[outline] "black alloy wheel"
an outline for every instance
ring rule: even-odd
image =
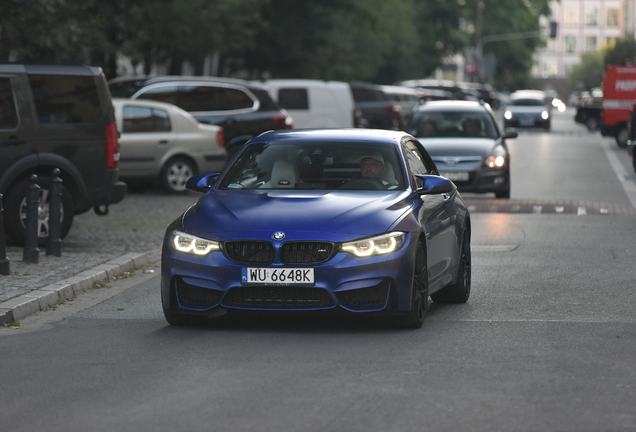
[[[468,301],[471,291],[471,252],[470,231],[468,227],[465,227],[462,237],[462,243],[457,278],[456,282],[431,295],[431,299],[436,303],[464,303]]]

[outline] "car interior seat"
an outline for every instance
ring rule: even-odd
[[[270,181],[263,184],[262,188],[294,188],[299,181],[299,177],[297,167],[291,162],[287,160],[278,160],[273,164]]]
[[[385,162],[385,171],[383,175],[382,176],[382,180],[389,184],[390,185],[398,185],[398,182],[395,177],[395,172],[393,166],[390,162]]]

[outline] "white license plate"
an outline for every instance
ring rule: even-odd
[[[533,126],[535,122],[533,118],[521,118],[519,121],[520,125],[525,126]]]
[[[452,181],[468,181],[469,179],[469,173],[467,172],[441,172],[440,175]]]
[[[242,282],[247,283],[281,284],[314,284],[314,268],[242,268]]]

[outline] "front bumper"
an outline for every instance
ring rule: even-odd
[[[310,265],[286,265],[276,262],[269,264],[239,263],[231,260],[221,251],[215,251],[201,257],[177,252],[170,243],[171,234],[167,233],[163,246],[161,285],[163,308],[176,313],[215,316],[220,309],[292,311],[342,309],[353,312],[374,312],[405,311],[410,308],[414,249],[413,236],[407,235],[407,242],[399,251],[383,256],[360,258],[344,252],[339,252],[327,262]],[[250,284],[242,282],[243,268],[313,268],[315,284]]]

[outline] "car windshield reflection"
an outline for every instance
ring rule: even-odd
[[[278,189],[353,190],[403,190],[407,187],[396,146],[365,143],[337,142],[321,142],[307,143],[283,142],[285,143],[260,143],[249,145],[245,148],[221,180],[218,189]]]

